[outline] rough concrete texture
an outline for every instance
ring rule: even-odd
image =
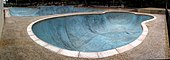
[[[49,50],[35,43],[28,35],[26,29],[29,24],[34,21],[40,18],[43,18],[43,16],[39,17],[10,17],[5,19],[5,24],[3,32],[2,40],[0,40],[0,60],[135,60],[152,59],[161,59],[168,58],[168,46],[165,33],[165,16],[163,15],[153,14],[158,18],[154,21],[150,22],[146,24],[148,26],[149,30],[149,32],[147,36],[143,42],[141,44],[134,48],[130,50],[123,53],[112,56],[106,58],[96,59],[89,59],[68,57],[66,56],[60,55]]]
[[[3,12],[3,0],[1,0],[0,3],[0,41],[1,39],[2,31],[4,23],[4,19]]]
[[[165,14],[165,9],[163,8],[141,8],[137,9],[139,11],[137,12],[146,13],[159,14]]]

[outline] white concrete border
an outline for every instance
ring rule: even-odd
[[[59,48],[50,44],[47,43],[40,39],[33,33],[32,28],[32,27],[34,24],[47,19],[52,18],[61,17],[68,16],[77,15],[96,14],[104,14],[110,12],[115,12],[117,11],[108,10],[110,11],[98,12],[86,12],[74,13],[62,14],[50,15],[45,18],[40,19],[31,23],[27,28],[28,35],[32,38],[32,40],[36,42],[38,44],[52,51],[62,55],[73,57],[88,58],[102,58],[110,56],[117,54],[119,54],[129,50],[139,45],[145,38],[148,33],[148,29],[146,25],[144,24],[146,23],[154,20],[157,18],[154,15],[145,13],[129,12],[122,12],[125,13],[130,13],[144,15],[148,15],[153,16],[153,18],[145,21],[141,23],[143,30],[142,34],[135,40],[132,42],[126,45],[119,47],[118,48],[105,51],[97,52],[87,52],[73,51],[65,49]]]

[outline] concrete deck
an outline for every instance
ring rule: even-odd
[[[35,43],[28,35],[26,30],[28,25],[32,22],[38,19],[43,18],[43,16],[39,17],[9,17],[5,19],[5,24],[2,37],[2,40],[0,40],[0,60],[130,60],[128,59],[135,60],[152,59],[157,59],[168,58],[168,46],[166,37],[165,20],[165,16],[163,15],[154,14],[157,18],[157,19],[153,21],[146,24],[148,26],[149,32],[147,36],[143,42],[141,44],[134,48],[130,50],[123,53],[112,56],[105,58],[97,59],[93,59],[75,58],[69,57],[57,54]]]
[[[137,9],[139,11],[137,12],[146,13],[159,14],[165,14],[165,9],[163,8],[141,8]]]

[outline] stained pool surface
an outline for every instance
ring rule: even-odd
[[[77,8],[73,6],[41,6],[37,7],[31,8],[26,7],[28,8],[20,7],[13,7],[9,9],[11,17],[12,16],[43,16],[47,15],[62,14],[68,13],[83,12],[89,12],[98,11],[102,11],[104,10],[100,10],[91,8]]]
[[[143,30],[141,24],[144,21],[153,18],[152,16],[142,15],[138,15],[130,13],[121,13],[117,12],[113,13],[113,12],[111,13],[100,14],[84,15],[78,15],[62,17],[53,18],[41,21],[34,24],[32,28],[34,34],[39,38],[45,42],[46,42],[54,46],[65,49],[73,51],[90,52],[97,52],[104,51],[120,47],[128,44],[132,42],[138,38],[141,34]]]

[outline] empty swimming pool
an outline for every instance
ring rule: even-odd
[[[30,35],[33,40],[41,45],[46,46],[49,45],[57,48],[66,50],[71,51],[77,51],[80,53],[76,53],[77,55],[81,54],[80,52],[97,52],[108,51],[114,49],[120,50],[116,48],[118,48],[129,44],[135,41],[135,40],[139,40],[138,38],[140,37],[144,29],[141,24],[144,21],[154,18],[153,16],[137,14],[124,12],[115,12],[101,13],[97,12],[93,14],[91,13],[87,14],[81,13],[83,14],[74,14],[70,15],[53,17],[40,20],[36,21],[29,25],[28,30],[29,35]],[[38,42],[36,41],[41,40],[41,42],[43,41],[44,45],[42,43]],[[121,51],[118,51],[118,53],[121,53]],[[32,36],[31,32],[32,33],[34,34]],[[65,54],[63,53],[63,55],[67,55]],[[99,53],[96,54],[99,55]],[[45,47],[48,48],[50,47]]]
[[[79,8],[72,6],[40,6],[38,7],[30,8],[26,7],[28,8],[24,7],[15,7],[9,8],[10,15],[13,16],[43,16],[47,15],[62,14],[68,13],[81,12],[88,12],[99,11],[103,11],[101,10],[90,8]]]

